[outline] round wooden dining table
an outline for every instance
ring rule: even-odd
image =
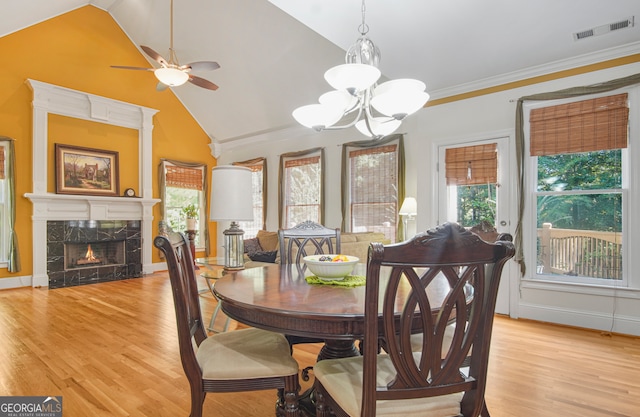
[[[274,264],[267,266],[250,268],[227,274],[215,282],[213,291],[220,303],[223,312],[233,319],[253,327],[279,332],[284,334],[324,339],[325,343],[318,356],[318,360],[332,358],[355,356],[360,354],[354,343],[364,337],[364,312],[365,286],[347,287],[307,283],[304,277],[312,274],[304,268],[297,265],[286,265]],[[428,287],[429,297],[434,307],[433,314],[437,314],[439,307],[449,291],[449,284],[443,279],[437,279]],[[366,275],[366,264],[357,264],[352,275]],[[407,285],[407,291],[398,298],[398,312],[402,307],[409,290]],[[386,277],[382,277],[385,268],[381,268],[381,283],[386,286]]]

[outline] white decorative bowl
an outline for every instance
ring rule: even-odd
[[[321,279],[326,280],[340,280],[351,273],[356,265],[359,261],[359,258],[354,256],[342,255],[347,257],[348,261],[321,261],[318,259],[325,257],[335,258],[338,254],[327,254],[323,255],[315,255],[307,256],[302,259],[312,273]]]

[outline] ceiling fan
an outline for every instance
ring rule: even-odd
[[[170,38],[169,59],[165,60],[161,55],[148,46],[140,45],[141,49],[149,56],[162,66],[158,68],[149,68],[126,66],[110,66],[113,68],[134,70],[153,71],[159,82],[156,88],[157,91],[162,91],[169,87],[180,86],[188,81],[195,85],[206,89],[217,90],[218,86],[212,82],[200,77],[191,74],[191,71],[208,71],[220,68],[220,66],[217,62],[209,61],[200,61],[182,65],[179,64],[173,45],[173,0],[171,0],[170,29]]]

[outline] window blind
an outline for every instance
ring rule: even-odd
[[[495,143],[489,144],[446,149],[445,158],[445,173],[447,185],[474,185],[492,183],[497,183],[497,148]]]
[[[318,164],[320,161],[320,156],[314,156],[310,157],[293,159],[286,160],[284,163],[285,168],[290,168],[303,166],[307,165]]]
[[[362,148],[350,150],[348,154],[350,165],[350,192],[351,230],[384,231],[390,233],[389,238],[394,239],[398,195],[397,191],[398,181],[397,177],[398,169],[397,144],[390,144],[376,147]],[[388,231],[383,228],[385,224],[392,230]]]
[[[201,191],[203,190],[203,170],[201,169],[166,165],[166,186],[190,189]]]
[[[614,95],[531,110],[530,115],[530,156],[541,156],[626,148],[628,135],[628,117],[629,111],[627,93]]]

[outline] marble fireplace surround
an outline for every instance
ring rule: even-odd
[[[33,202],[32,228],[33,266],[32,287],[49,287],[49,278],[47,272],[47,222],[61,220],[141,220],[142,269],[144,274],[153,272],[152,256],[153,206],[161,200],[152,198],[152,181],[154,170],[152,166],[152,142],[153,116],[157,110],[115,100],[29,79],[27,83],[33,92],[33,192],[24,195]],[[48,167],[48,114],[54,114],[135,129],[139,132],[138,138],[139,170],[138,187],[140,198],[75,195],[56,194],[47,192],[48,177],[54,171]]]

